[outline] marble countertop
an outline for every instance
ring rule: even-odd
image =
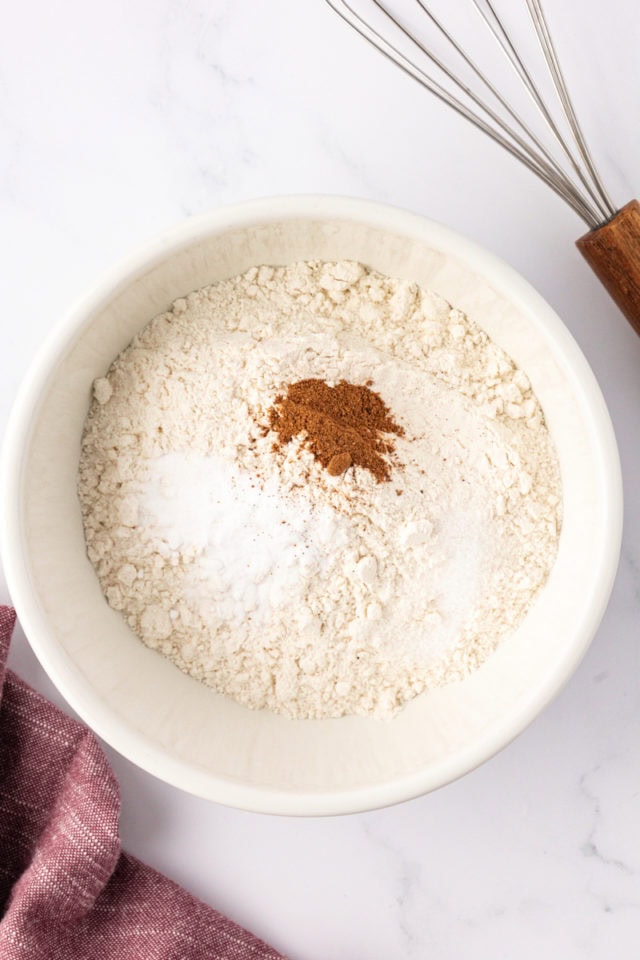
[[[122,786],[124,845],[296,960],[420,958],[636,958],[640,936],[640,504],[635,481],[640,472],[640,341],[616,310],[572,245],[585,228],[574,214],[520,166],[349,34],[322,1],[134,0],[99,5],[26,0],[7,9],[0,39],[0,214],[3,266],[0,276],[3,346],[0,385],[0,432],[4,427],[15,391],[41,340],[69,304],[118,258],[165,227],[223,203],[278,193],[319,192],[361,196],[395,204],[441,220],[508,260],[550,301],[575,336],[599,379],[615,424],[626,483],[626,517],[622,558],[609,609],[586,658],[558,699],[506,750],[472,774],[432,795],[383,811],[343,818],[298,820],[247,814],[200,801],[162,784],[107,749]],[[640,128],[638,124],[640,21],[635,0],[584,3],[580,18],[559,0],[546,0],[563,64],[594,154],[614,198],[621,204],[640,193]],[[57,703],[62,703],[18,630],[10,657],[14,669]],[[9,597],[0,575],[0,602]]]

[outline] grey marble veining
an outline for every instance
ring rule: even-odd
[[[640,339],[629,329],[572,247],[584,226],[529,174],[344,31],[321,0],[274,0],[270,4],[163,0],[101,6],[31,0],[8,10],[0,37],[0,200],[3,264],[0,274],[3,343],[0,388],[0,431],[4,428],[14,392],[39,343],[62,313],[114,260],[168,225],[226,202],[281,192],[334,192],[393,202],[444,221],[505,258],[546,296],[578,339],[600,382],[616,427],[626,486],[625,539],[610,608],[588,654],[563,692],[517,741],[486,765],[443,790],[395,808],[339,819],[297,821],[257,816],[213,806],[157,782],[108,750],[123,788],[123,838],[129,848],[297,960],[420,958],[634,960],[640,935],[640,455]],[[544,6],[556,21],[561,56],[598,165],[620,204],[640,193],[638,113],[640,19],[633,0],[587,1],[574,7],[550,0]],[[61,703],[18,630],[11,663],[33,685]],[[0,600],[8,599],[0,572]]]

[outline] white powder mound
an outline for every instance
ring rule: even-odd
[[[83,439],[79,485],[88,551],[108,600],[146,644],[167,656],[181,669],[252,708],[268,708],[291,717],[315,718],[357,714],[387,717],[422,690],[463,677],[485,659],[504,635],[515,629],[547,577],[556,555],[561,515],[561,489],[557,459],[539,405],[525,374],[468,318],[435,295],[406,281],[385,277],[357,263],[300,262],[284,268],[261,267],[188,295],[147,325],[96,384]],[[278,449],[267,426],[269,408],[288,383],[307,378],[371,385],[405,431],[395,442],[390,482],[378,482],[366,470],[353,467],[332,478],[298,440]]]

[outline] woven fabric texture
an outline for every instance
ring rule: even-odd
[[[63,713],[5,668],[16,613],[10,608],[0,605],[0,957],[4,960],[206,960],[282,960],[280,954],[152,869],[121,850],[118,824],[120,805],[119,786],[95,737],[88,729]]]

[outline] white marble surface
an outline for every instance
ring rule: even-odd
[[[593,366],[609,404],[620,444],[627,495],[624,550],[611,604],[589,654],[560,697],[514,744],[475,773],[433,795],[387,810],[339,819],[297,821],[241,813],[196,800],[158,782],[108,750],[122,785],[124,844],[296,960],[417,958],[636,958],[640,936],[640,704],[638,648],[640,612],[640,511],[635,480],[640,470],[640,343],[583,264],[571,242],[584,231],[576,217],[522,169],[343,30],[322,1],[132,0],[99,5],[26,0],[6,8],[0,38],[0,211],[2,334],[0,393],[0,430],[4,428],[14,392],[42,337],[65,308],[115,259],[166,226],[225,202],[280,192],[334,192],[391,202],[442,220],[505,258],[540,290],[564,318]],[[640,21],[635,0],[546,2],[563,60],[596,159],[618,203],[640,193],[639,63]],[[11,655],[12,665],[33,685],[61,703],[18,630]],[[0,601],[9,599],[0,575]]]

